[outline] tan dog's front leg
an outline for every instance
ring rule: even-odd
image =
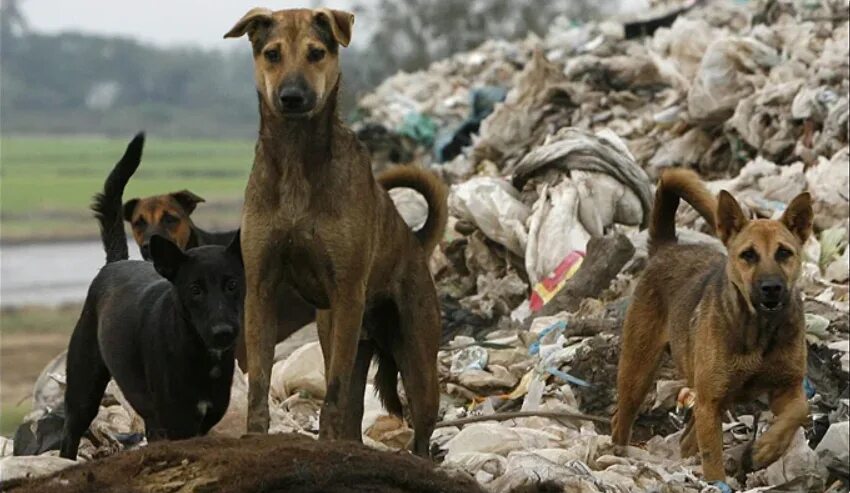
[[[769,395],[770,407],[775,417],[771,427],[760,437],[756,443],[753,457],[758,468],[765,467],[780,458],[786,451],[798,428],[805,423],[808,415],[808,405],[802,387],[802,380],[792,385]]]
[[[330,355],[325,354],[327,371],[326,376],[327,390],[320,417],[320,439],[343,439],[361,441],[358,425],[356,434],[350,433],[355,427],[346,427],[346,411],[349,406],[350,387],[356,359],[365,304],[365,287],[359,286],[355,293],[341,293],[331,300],[330,318],[330,328],[322,338],[325,342],[323,346],[330,346]]]
[[[697,390],[698,398],[694,411],[696,434],[702,461],[703,473],[705,481],[725,481],[726,477],[723,462],[722,431],[720,413],[721,407],[719,402],[710,400],[701,400],[702,395],[700,390]]]
[[[249,433],[268,433],[270,418],[268,404],[269,387],[279,318],[276,295],[279,279],[268,271],[261,274],[258,270],[250,269],[246,261],[245,335],[247,355],[249,386],[247,429]]]

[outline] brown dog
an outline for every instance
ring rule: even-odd
[[[442,235],[447,219],[446,188],[434,175],[412,168],[400,168],[395,185],[415,188],[428,200],[429,216],[415,237],[398,213],[387,193],[373,178],[368,153],[337,115],[336,106],[340,80],[338,47],[350,44],[353,16],[349,13],[327,9],[274,11],[253,8],[224,37],[248,35],[253,46],[256,85],[260,104],[260,129],[254,165],[247,186],[242,226],[242,247],[247,283],[245,318],[250,386],[248,432],[267,432],[269,422],[268,393],[275,328],[288,307],[281,305],[280,289],[290,286],[317,308],[317,324],[326,367],[327,392],[320,419],[320,437],[360,440],[364,389],[370,360],[376,356],[380,365],[375,384],[388,411],[402,413],[396,385],[399,371],[408,398],[415,436],[413,448],[418,455],[427,455],[438,408],[438,385],[436,359],[440,335],[440,313],[434,284],[425,257]]]
[[[618,407],[612,426],[613,443],[622,446],[629,443],[632,424],[646,394],[665,346],[669,343],[676,366],[696,392],[695,423],[681,439],[683,457],[700,452],[706,480],[725,480],[722,452],[721,413],[730,404],[766,393],[775,419],[768,431],[756,442],[753,459],[758,467],[770,464],[784,453],[799,426],[805,422],[808,409],[802,386],[807,363],[802,298],[796,283],[800,275],[803,244],[812,232],[813,214],[809,193],[799,194],[788,206],[780,220],[748,220],[733,197],[723,190],[716,201],[691,171],[673,169],[664,173],[659,181],[649,232],[651,257],[626,315],[618,376]],[[675,214],[680,198],[692,205],[717,232],[729,255],[723,255],[706,246],[676,245]]]

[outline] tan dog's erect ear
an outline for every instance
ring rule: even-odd
[[[170,194],[183,208],[187,214],[191,214],[195,209],[197,204],[205,201],[203,198],[187,190],[181,190],[183,191],[174,192]]]
[[[238,38],[248,33],[250,39],[258,27],[264,24],[270,24],[272,20],[273,11],[267,8],[255,7],[243,16],[224,36],[224,38]]]
[[[807,192],[803,192],[795,197],[787,207],[781,218],[781,222],[804,244],[812,233],[813,219],[814,214],[812,208],[811,195]]]
[[[730,239],[744,228],[748,222],[748,220],[741,209],[739,204],[729,192],[722,190],[719,195],[718,202],[718,208],[716,216],[717,233],[723,243],[727,244]]]
[[[318,16],[322,16],[326,17],[334,38],[338,43],[344,47],[348,46],[350,42],[352,33],[352,29],[354,21],[354,15],[348,12],[323,8],[316,10]]]

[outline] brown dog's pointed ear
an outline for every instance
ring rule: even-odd
[[[247,33],[251,39],[254,33],[258,27],[271,24],[272,20],[273,11],[267,8],[255,7],[246,13],[224,36],[224,38],[237,38],[242,36]]]
[[[203,198],[185,189],[181,191],[171,193],[170,196],[176,200],[181,206],[183,208],[187,215],[192,213],[198,203],[206,202]]]
[[[348,12],[337,10],[324,8],[316,10],[316,17],[325,17],[330,28],[335,41],[344,47],[348,46],[350,42],[352,33],[352,29],[354,21],[354,15]]]
[[[795,197],[787,207],[780,220],[802,243],[805,243],[811,234],[813,226],[813,212],[811,196],[809,192],[803,192]]]
[[[741,209],[741,207],[731,194],[725,190],[721,190],[718,200],[718,207],[716,217],[717,232],[719,237],[724,244],[727,244],[730,239],[744,228],[748,222],[748,220]]]
[[[124,203],[123,208],[123,215],[124,219],[128,222],[132,222],[132,217],[135,210],[139,201],[139,198],[133,198]]]

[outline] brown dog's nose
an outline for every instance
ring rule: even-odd
[[[784,293],[784,285],[780,280],[774,279],[767,279],[760,282],[759,286],[762,297],[765,301],[779,301]]]
[[[307,98],[304,92],[300,89],[296,87],[288,87],[283,89],[282,89],[279,95],[281,106],[284,111],[293,112],[298,112],[305,111],[306,109]]]

